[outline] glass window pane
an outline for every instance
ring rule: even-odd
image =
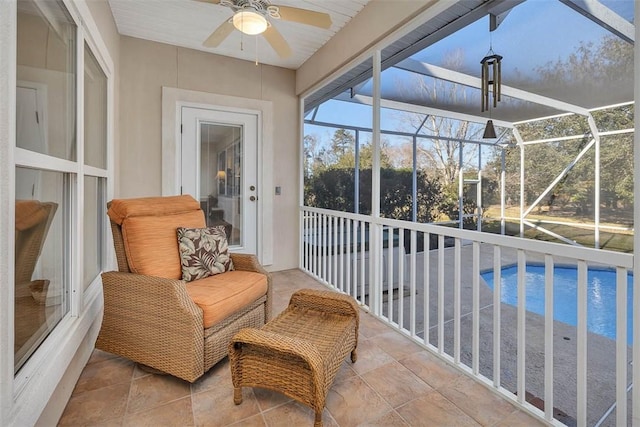
[[[99,168],[106,169],[107,111],[107,79],[96,59],[85,43],[84,92],[84,107],[85,111],[84,140],[84,152],[85,164]]]
[[[200,190],[199,199],[203,210],[206,214],[207,226],[224,226],[230,246],[241,246],[243,241],[241,214],[242,208],[241,188],[242,182],[242,158],[243,130],[242,126],[225,125],[208,122],[200,122]]]
[[[84,264],[83,273],[83,283],[85,290],[103,269],[102,263],[103,259],[104,235],[103,236],[104,225],[106,220],[105,216],[106,204],[104,193],[106,179],[102,178],[94,177],[85,177],[84,196],[84,232],[83,236],[84,240],[83,255]]]
[[[18,147],[68,160],[76,160],[76,51],[76,27],[62,4],[54,1],[48,2],[18,1],[17,33],[17,80],[16,103],[16,138]]]
[[[70,244],[67,183],[69,178],[62,173],[16,167],[15,248],[15,371],[18,370],[68,311],[68,298],[69,282],[67,272],[70,256],[69,250]]]

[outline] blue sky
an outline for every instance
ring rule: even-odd
[[[413,58],[437,65],[442,65],[452,52],[461,51],[464,58],[464,70],[478,76],[480,72],[480,60],[489,51],[490,41],[494,52],[503,56],[503,72],[508,73],[516,68],[528,75],[532,75],[535,68],[549,62],[568,57],[582,42],[596,42],[609,32],[595,23],[556,0],[530,0],[512,9],[501,25],[489,36],[489,16],[481,19],[413,56]],[[633,16],[633,0],[614,0],[602,2],[627,16]]]
[[[605,35],[611,33],[557,0],[529,0],[513,9],[496,31],[491,34],[493,51],[503,56],[503,79],[507,84],[514,70],[519,70],[523,74],[535,79],[535,69],[548,63],[567,58],[583,41],[596,43]],[[484,17],[454,34],[413,55],[415,59],[442,66],[453,53],[460,53],[463,60],[461,71],[480,77],[480,59],[488,53],[490,42],[488,17]],[[330,101],[321,106],[316,118],[320,121],[348,124],[365,127],[371,127],[371,108],[366,106]],[[631,21],[633,17],[634,0],[602,0],[603,3],[626,19]],[[383,129],[398,129],[394,114],[382,113]],[[383,85],[391,80],[383,75]]]

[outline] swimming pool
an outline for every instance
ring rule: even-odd
[[[614,339],[616,335],[616,270],[606,269],[589,268],[587,283],[588,300],[587,309],[587,326],[589,331]],[[575,326],[577,325],[577,269],[573,267],[555,266],[554,271],[554,319]],[[526,309],[541,315],[545,313],[544,288],[545,278],[543,265],[528,264],[526,268]],[[501,274],[501,302],[517,306],[517,267],[515,266],[503,267]],[[627,281],[628,302],[627,311],[627,322],[628,328],[627,341],[630,346],[632,342],[632,290],[633,278],[632,274],[628,274]],[[490,287],[494,289],[494,274],[493,269],[480,274]]]

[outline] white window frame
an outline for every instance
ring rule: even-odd
[[[16,148],[15,118],[17,51],[17,0],[0,1],[0,99],[5,100],[0,105],[0,220],[0,254],[0,282],[13,284],[14,278],[15,166],[26,166],[71,173],[72,178],[71,199],[72,230],[77,230],[71,239],[70,302],[69,311],[21,369],[14,376],[14,286],[0,286],[0,425],[35,425],[68,370],[80,372],[90,354],[82,342],[95,340],[99,327],[102,305],[102,289],[99,275],[85,291],[82,280],[84,176],[106,177],[106,200],[113,198],[114,180],[114,67],[112,59],[86,3],[79,0],[61,0],[77,26],[76,63],[76,141],[77,159],[73,162]],[[107,168],[103,169],[84,166],[84,50],[85,42],[96,58],[107,78]],[[106,219],[103,228],[104,241],[103,264],[107,269],[114,264],[113,254],[107,250],[109,243],[108,225]]]

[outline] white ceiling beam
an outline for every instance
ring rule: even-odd
[[[394,66],[396,68],[447,81],[475,88],[479,90],[481,87],[481,79],[470,75],[450,70],[445,68],[422,62],[408,58],[398,63]],[[589,116],[589,110],[585,108],[547,97],[512,87],[503,84],[501,87],[501,94],[507,96],[551,107],[563,111],[571,112],[585,116]]]
[[[564,4],[601,26],[608,30],[629,43],[634,44],[635,38],[635,30],[634,25],[601,3],[597,0],[559,0]]]
[[[385,99],[381,99],[381,107],[410,112],[415,113],[431,115],[478,123],[485,123],[488,118],[444,110],[431,107],[396,101]],[[344,93],[332,98],[336,100],[349,102],[372,106],[373,104],[373,98],[365,95],[357,95],[352,98]],[[514,128],[511,122],[493,119],[494,125],[507,128]]]

